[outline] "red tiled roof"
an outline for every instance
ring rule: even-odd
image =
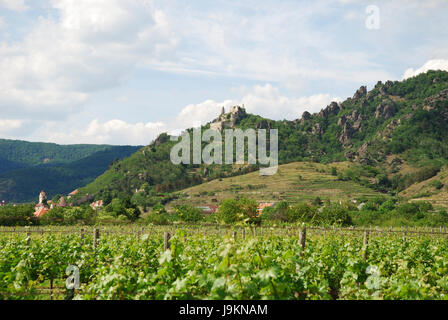
[[[78,189],[75,190],[70,193],[69,192],[69,196],[72,196],[77,194],[78,193]]]
[[[97,201],[93,202],[89,205],[93,208],[95,207],[99,207],[103,206],[103,200],[99,200]]]
[[[45,207],[40,207],[35,213],[34,211],[34,215],[37,217],[41,217],[42,216],[49,211],[49,209]]]

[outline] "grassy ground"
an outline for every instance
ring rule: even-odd
[[[381,194],[374,190],[360,185],[352,181],[338,181],[336,176],[331,174],[331,168],[335,166],[339,172],[348,168],[353,164],[347,162],[333,163],[329,165],[307,162],[295,162],[279,166],[277,174],[270,176],[260,176],[258,172],[253,172],[245,175],[215,180],[196,186],[185,189],[180,192],[181,198],[171,202],[168,207],[178,204],[184,204],[188,203],[194,205],[218,204],[224,199],[239,196],[246,196],[255,199],[260,202],[277,202],[283,200],[291,202],[312,201],[318,196],[323,200],[328,199],[335,201],[360,198],[361,197],[373,197]]]
[[[443,207],[448,208],[448,168],[444,167],[437,175],[427,180],[412,185],[403,191],[398,195],[410,201],[419,201],[421,200],[428,201],[435,205]],[[441,184],[439,186],[434,182],[440,181]]]

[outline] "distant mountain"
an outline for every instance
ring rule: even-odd
[[[434,176],[448,161],[448,72],[440,71],[431,71],[403,81],[378,82],[369,92],[365,86],[360,87],[353,96],[340,103],[333,102],[318,113],[312,114],[306,112],[298,119],[291,121],[276,121],[249,114],[240,108],[232,108],[230,113],[221,115],[202,129],[211,127],[219,129],[227,126],[244,129],[251,128],[279,129],[279,164],[297,161],[310,161],[324,163],[349,160],[358,165],[361,171],[356,172],[347,172],[341,179],[362,180],[363,183],[383,192],[397,193],[418,182]],[[143,188],[148,196],[157,192],[170,192],[217,178],[243,174],[257,169],[257,166],[207,165],[175,165],[170,162],[170,149],[175,143],[171,142],[168,135],[162,134],[153,142],[130,157],[114,164],[93,182],[80,190],[79,198],[88,193],[96,198],[109,198],[121,195],[134,195]]]
[[[0,199],[9,202],[25,202],[36,201],[36,196],[43,188],[51,198],[58,194],[66,194],[93,181],[98,176],[108,169],[109,165],[132,154],[140,148],[140,146],[81,145],[63,145],[7,140],[0,140],[0,149],[4,158],[0,158]]]
[[[21,167],[34,166],[47,163],[69,163],[86,157],[96,152],[108,149],[110,145],[92,145],[88,144],[66,145],[61,145],[53,143],[34,142],[30,142],[18,140],[14,140],[0,139],[0,169],[2,166],[2,160],[11,162]]]

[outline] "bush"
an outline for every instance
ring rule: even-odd
[[[145,223],[149,224],[160,225],[165,225],[169,224],[169,220],[167,215],[165,214],[160,214],[152,212],[147,215],[145,219]]]
[[[178,216],[180,220],[187,222],[195,222],[199,221],[203,219],[203,215],[200,209],[197,208],[190,205],[179,205],[174,208],[174,213]]]
[[[312,207],[305,203],[300,203],[302,204],[298,204],[291,207],[287,210],[287,218],[288,222],[295,222],[299,221],[306,222],[312,222],[316,216],[317,212],[316,208]]]
[[[392,200],[388,200],[382,204],[381,205],[379,208],[379,210],[381,213],[385,213],[391,211],[395,209],[395,202]]]
[[[317,215],[319,224],[329,225],[348,226],[353,224],[351,217],[349,213],[346,209],[339,205],[331,205],[323,208],[322,212]]]
[[[244,222],[251,223],[259,221],[257,209],[258,209],[258,205],[255,200],[249,199],[244,197],[238,200],[232,199],[225,199],[221,204],[218,210],[218,219],[226,223]]]
[[[130,197],[124,197],[122,198],[116,198],[111,201],[111,203],[106,206],[104,210],[109,213],[111,213],[112,216],[117,217],[120,215],[122,215],[126,216],[129,220],[134,221],[140,216],[140,210],[137,206],[137,205],[132,202]]]
[[[39,223],[37,218],[33,215],[34,211],[34,205],[17,205],[15,206],[11,205],[7,205],[0,207],[0,225],[7,226],[23,226],[37,224]]]
[[[429,185],[439,190],[445,185],[439,180],[435,180],[433,181],[429,184]]]
[[[338,174],[337,168],[336,167],[332,167],[331,170],[331,175],[333,176],[337,176]]]

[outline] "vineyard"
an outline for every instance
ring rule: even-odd
[[[448,292],[448,235],[445,229],[372,229],[299,227],[267,228],[225,228],[221,226],[145,227],[128,228],[113,227],[99,228],[62,227],[58,228],[0,228],[0,299],[249,299],[446,299]],[[79,269],[80,287],[73,290],[66,289],[67,269],[71,264]]]

